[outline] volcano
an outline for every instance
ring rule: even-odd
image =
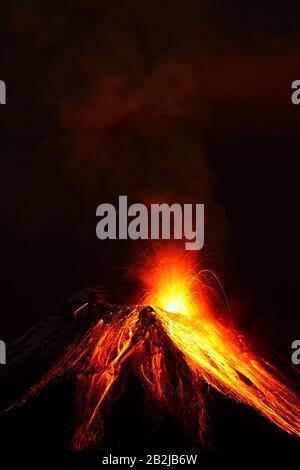
[[[167,304],[172,312],[158,306],[144,304],[128,307],[112,305],[104,301],[102,291],[92,288],[82,290],[29,331],[9,349],[8,364],[1,378],[2,398],[1,405],[6,415],[24,406],[43,390],[64,377],[76,377],[76,397],[75,402],[76,418],[70,448],[76,450],[94,449],[99,446],[105,432],[102,417],[103,407],[109,408],[111,400],[125,390],[129,374],[137,377],[146,394],[162,408],[166,409],[189,430],[195,429],[203,447],[210,446],[208,402],[211,388],[237,401],[249,405],[289,434],[300,437],[300,402],[297,393],[275,366],[268,360],[239,332],[219,318],[213,317],[203,300],[195,315],[195,305],[190,309],[182,304],[183,297],[179,296],[172,278],[171,285],[172,295],[168,292]],[[181,307],[181,313],[176,312],[177,302]]]

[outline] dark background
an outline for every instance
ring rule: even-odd
[[[97,281],[111,290],[122,283],[126,269],[135,259],[135,247],[129,242],[101,242],[95,238],[96,208],[102,202],[115,201],[119,194],[127,194],[132,201],[189,201],[206,203],[207,217],[205,249],[199,255],[199,262],[221,274],[236,321],[251,334],[261,337],[289,361],[292,341],[300,336],[298,271],[299,129],[300,109],[291,104],[291,82],[299,78],[300,2],[277,3],[253,1],[246,4],[233,0],[224,2],[170,1],[159,2],[81,0],[65,1],[1,1],[0,30],[0,77],[7,83],[7,105],[0,108],[1,156],[1,273],[1,338],[9,343],[80,287]]]

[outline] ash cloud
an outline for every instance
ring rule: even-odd
[[[76,1],[62,5],[58,2],[39,2],[32,0],[14,2],[9,17],[9,30],[22,42],[27,62],[39,75],[38,88],[34,90],[65,136],[58,141],[51,142],[51,149],[62,154],[62,165],[87,205],[105,197],[125,193],[135,197],[172,198],[180,196],[210,205],[209,214],[219,213],[220,225],[224,227],[224,215],[213,197],[216,178],[207,160],[205,148],[206,131],[230,103],[235,103],[238,110],[251,107],[251,103],[262,101],[269,117],[277,89],[284,86],[284,75],[277,75],[278,61],[285,70],[290,70],[296,48],[279,48],[270,31],[266,40],[266,48],[258,53],[257,37],[261,33],[251,30],[251,21],[247,18],[246,26],[253,36],[244,47],[235,41],[227,23],[235,2],[230,4],[226,15],[220,2],[188,2],[184,7],[180,1],[153,2],[141,5],[139,1]],[[234,31],[241,36],[240,26]]]
[[[25,0],[4,3],[8,13],[0,18],[1,29],[0,60],[10,92],[10,106],[3,126],[7,132],[2,144],[7,157],[3,162],[4,169],[13,177],[14,195],[5,198],[7,221],[4,228],[9,248],[5,265],[12,276],[10,291],[15,292],[15,281],[20,286],[25,278],[33,285],[38,282],[40,293],[36,295],[43,302],[51,284],[53,305],[65,298],[66,292],[97,278],[100,272],[128,257],[127,251],[112,245],[104,252],[95,238],[95,209],[99,203],[112,200],[119,194],[127,194],[131,199],[172,201],[181,199],[203,203],[207,205],[206,247],[222,250],[230,237],[230,226],[215,189],[223,178],[221,168],[243,168],[249,141],[266,133],[295,133],[298,127],[295,111],[290,108],[290,84],[300,72],[298,62],[299,26],[297,16],[300,6],[293,5],[293,21],[290,10],[280,12],[280,22],[256,1],[246,8],[236,2],[158,1],[75,0],[71,2]],[[232,155],[230,146],[225,150],[219,148],[217,160],[211,156],[211,143],[219,140],[219,131],[239,137],[237,121],[248,133],[237,156]],[[258,168],[265,156],[258,146],[248,159]],[[25,285],[22,291],[30,307],[36,303]],[[6,195],[11,195],[11,181],[5,178],[3,189]],[[253,177],[245,175],[248,185],[257,184]],[[64,266],[58,274],[57,266]]]
[[[58,15],[53,2],[41,5],[33,1],[25,3],[16,2],[11,15],[11,27],[19,35],[35,41],[35,60],[43,56],[46,87],[41,95],[54,114],[58,127],[63,133],[63,138],[51,140],[50,146],[53,151],[62,154],[62,166],[82,201],[83,219],[93,217],[97,204],[116,198],[120,194],[128,194],[132,200],[192,201],[207,204],[207,232],[214,234],[221,232],[220,239],[226,238],[226,222],[223,210],[214,197],[215,175],[207,161],[203,131],[210,118],[210,111],[203,99],[205,91],[199,81],[202,60],[207,61],[220,39],[220,31],[215,37],[216,19],[214,10],[206,2],[189,4],[183,8],[181,2],[152,2],[144,6],[136,1],[125,2],[72,2],[72,8],[60,5]]]

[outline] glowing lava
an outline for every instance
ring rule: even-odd
[[[207,279],[218,279],[211,272],[198,270],[194,259],[185,252],[166,250],[151,257],[137,273],[144,283],[143,306],[129,308],[113,307],[100,301],[94,305],[95,318],[92,325],[62,352],[62,357],[39,382],[28,391],[20,402],[24,402],[52,381],[68,373],[76,373],[78,380],[78,388],[76,406],[78,417],[72,446],[75,450],[98,446],[102,433],[101,410],[104,402],[108,402],[114,387],[121,387],[129,371],[140,377],[149,396],[161,406],[166,407],[191,430],[196,425],[201,442],[207,445],[208,414],[206,404],[209,386],[238,401],[249,405],[285,431],[300,437],[300,397],[287,384],[287,380],[267,358],[261,348],[250,341],[220,315],[220,292]],[[74,313],[76,320],[82,314],[83,306],[79,306]]]
[[[178,313],[190,318],[200,316],[203,311],[204,301],[204,283],[201,279],[201,272],[197,272],[195,257],[194,253],[178,250],[173,247],[163,251],[157,251],[147,260],[141,271],[141,276],[144,287],[145,295],[143,299],[143,304],[158,307],[170,313]]]

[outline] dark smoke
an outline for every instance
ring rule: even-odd
[[[99,278],[109,269],[127,265],[129,248],[123,243],[101,244],[95,237],[95,211],[98,204],[114,200],[118,194],[127,194],[133,203],[138,200],[192,201],[207,204],[206,249],[224,259],[230,251],[226,246],[230,237],[231,216],[226,215],[217,191],[223,178],[222,169],[233,168],[233,185],[235,181],[234,170],[243,168],[248,137],[241,143],[239,155],[232,157],[230,145],[225,152],[221,147],[214,161],[210,153],[214,144],[228,134],[238,139],[236,121],[247,129],[251,137],[280,132],[295,132],[295,115],[289,104],[289,83],[297,77],[299,33],[296,3],[292,20],[290,11],[283,12],[272,4],[272,15],[267,2],[262,9],[260,2],[252,2],[252,9],[243,9],[237,2],[183,1],[92,0],[56,1],[20,0],[2,4],[8,9],[1,19],[1,70],[8,85],[9,106],[5,120],[1,114],[1,126],[6,132],[2,142],[4,172],[12,177],[3,180],[5,224],[3,229],[7,248],[4,258],[6,306],[10,307],[10,297],[16,298],[17,310],[25,308],[33,312],[32,320],[40,315],[38,304],[44,301],[44,311],[62,301],[70,292]],[[261,156],[258,145],[249,160],[260,169]],[[21,319],[18,328],[22,331],[27,319]],[[252,186],[256,181],[245,175]]]

